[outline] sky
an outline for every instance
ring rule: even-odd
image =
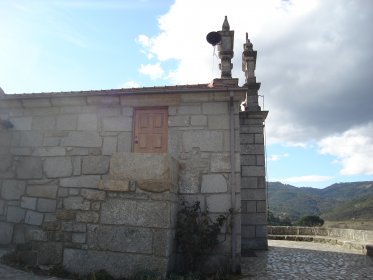
[[[233,77],[239,78],[241,86],[244,81],[244,74],[241,70],[241,55],[246,31],[258,54],[256,68],[257,81],[261,83],[259,103],[263,109],[270,111],[265,124],[266,137],[267,181],[278,181],[296,186],[323,188],[335,183],[373,180],[373,31],[373,1],[366,0],[160,0],[0,0],[0,87],[7,93],[25,93],[90,90],[204,83],[208,83],[220,76],[218,66],[219,60],[213,47],[206,42],[206,33],[221,30],[224,16],[228,16],[230,26],[235,32]]]

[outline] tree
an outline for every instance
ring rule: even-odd
[[[296,223],[297,226],[301,226],[312,227],[321,226],[324,224],[324,220],[318,216],[314,215],[308,215],[310,216],[305,216],[303,217],[299,220]]]

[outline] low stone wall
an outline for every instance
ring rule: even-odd
[[[356,249],[361,250],[366,254],[372,256],[373,254],[373,231],[364,230],[344,229],[335,228],[313,227],[302,227],[280,226],[268,226],[268,239],[281,239],[299,241],[310,241],[328,243],[343,245],[352,249]]]

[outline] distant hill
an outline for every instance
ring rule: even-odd
[[[268,195],[269,209],[274,215],[282,218],[287,217],[294,221],[305,215],[318,215],[327,220],[331,220],[335,221],[349,219],[373,219],[373,181],[365,182],[341,183],[334,184],[324,189],[308,188],[300,188],[278,182],[268,182]]]

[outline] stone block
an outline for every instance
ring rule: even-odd
[[[34,211],[28,210],[26,213],[25,219],[25,223],[27,224],[34,225],[38,225],[38,226],[42,224],[43,222],[44,215],[41,213],[36,212]]]
[[[105,155],[113,155],[117,150],[117,138],[115,137],[104,137],[103,139],[103,143],[102,154]]]
[[[256,201],[250,201],[242,200],[242,206],[243,204],[245,209],[242,209],[242,212],[249,213],[256,213],[257,211],[256,205]]]
[[[74,196],[72,197],[68,197],[63,199],[63,205],[64,209],[69,210],[88,210],[90,209],[90,205],[89,201],[85,201],[83,198],[83,197],[78,196]]]
[[[20,157],[16,165],[16,170],[17,178],[22,179],[38,179],[42,177],[42,161],[40,158],[34,157]]]
[[[61,229],[61,223],[59,221],[55,221],[55,220],[53,221],[44,221],[43,226],[42,225],[43,230],[52,231],[57,231]]]
[[[32,119],[32,130],[41,130],[39,131],[54,130],[55,128],[55,121],[54,117],[50,116],[33,116]]]
[[[211,155],[211,167],[210,165],[211,172],[230,172],[231,168],[231,158],[229,153],[220,154],[216,153],[215,153]]]
[[[93,189],[97,188],[98,184],[100,180],[100,176],[96,175],[83,175],[85,176],[80,176],[64,178],[60,179],[60,186],[64,187],[83,188],[93,188]]]
[[[131,191],[131,183],[134,183],[134,181],[131,181],[123,179],[118,180],[110,179],[104,179],[99,182],[98,188],[106,191],[123,192],[127,192]]]
[[[119,96],[113,96],[103,95],[101,96],[87,96],[87,104],[90,105],[100,105],[100,104],[104,105],[108,105],[119,104]]]
[[[4,215],[4,213],[5,201],[1,199],[0,200],[0,216]]]
[[[33,197],[29,197],[23,196],[21,200],[21,207],[24,208],[34,210],[36,209],[36,205],[37,199]]]
[[[110,177],[116,180],[121,179],[132,181],[136,181],[136,186],[146,191],[155,192],[160,192],[170,190],[172,190],[172,186],[176,186],[178,178],[178,162],[167,154],[132,153],[117,153],[111,157],[110,164]]]
[[[154,107],[159,106],[168,106],[179,105],[180,103],[180,95],[176,94],[132,94],[130,95],[121,95],[120,98],[120,102],[122,106],[141,107],[145,107],[150,106]]]
[[[106,156],[86,156],[88,157],[83,157],[82,169],[82,173],[85,174],[105,174],[108,172],[109,168],[110,157]]]
[[[82,131],[87,131],[91,130],[92,131],[96,131],[98,128],[97,114],[81,114],[78,116],[77,129],[77,130]]]
[[[155,230],[154,233],[153,252],[155,256],[165,257],[169,257],[170,256],[174,253],[176,244],[175,243],[175,231],[173,230]]]
[[[11,167],[13,162],[13,158],[11,154],[4,154],[6,155],[1,155],[1,159],[2,159],[0,162],[0,172],[2,173],[6,171]]]
[[[256,155],[256,164],[260,166],[264,166],[265,164],[265,157],[262,155]]]
[[[264,145],[256,144],[241,144],[241,154],[254,155],[264,155]]]
[[[70,97],[55,97],[51,99],[51,103],[55,106],[68,107],[75,106],[86,105],[86,97],[72,96],[68,96]]]
[[[255,134],[255,143],[258,144],[264,144],[264,135],[262,134]]]
[[[68,222],[62,222],[61,227],[62,231],[70,232],[85,233],[87,230],[87,225],[82,223]]]
[[[240,143],[245,144],[254,144],[254,134],[250,133],[252,134],[240,134]]]
[[[12,241],[13,231],[13,224],[8,223],[0,221],[0,245],[10,245]]]
[[[40,132],[34,131],[25,131],[19,133],[18,138],[13,144],[13,146],[17,145],[17,143],[19,147],[37,147],[42,146],[43,142],[43,136]],[[18,140],[18,144],[17,142]]]
[[[69,188],[68,192],[70,196],[76,196],[80,194],[80,189],[78,188]]]
[[[228,103],[226,102],[207,102],[202,104],[203,106],[203,114],[215,115],[228,114]]]
[[[56,129],[59,130],[69,130],[67,131],[76,130],[77,128],[77,124],[78,116],[76,115],[60,115],[56,117]]]
[[[20,198],[25,192],[25,182],[23,181],[9,180],[4,180],[2,185],[1,192],[1,196],[3,199],[10,200],[15,200],[20,199]]]
[[[59,264],[62,262],[63,244],[58,242],[38,242],[33,245],[34,249],[36,249],[38,253],[38,264],[41,265],[48,265]]]
[[[178,107],[177,110],[178,114],[181,115],[192,115],[201,114],[202,111],[201,108],[200,104],[196,104],[198,105],[183,105]]]
[[[68,177],[72,175],[73,168],[72,164],[71,159],[70,157],[53,157],[49,158],[46,158],[44,162],[44,171],[47,177],[50,178]]]
[[[83,211],[81,212],[77,212],[76,216],[76,220],[77,222],[88,223],[97,223],[99,220],[99,215],[97,212],[91,211]]]
[[[56,198],[57,194],[57,186],[55,185],[28,185],[26,191],[27,195],[35,197],[52,198]]]
[[[75,243],[85,243],[86,241],[86,234],[84,233],[72,233],[72,242]]]
[[[256,227],[254,225],[252,226],[242,226],[241,230],[241,234],[243,238],[255,238],[256,234],[255,229],[256,231]]]
[[[223,150],[223,133],[220,131],[211,131],[205,130],[201,131],[198,130],[194,131],[189,131],[183,132],[182,136],[182,140],[184,151],[191,152],[195,147],[201,151],[212,152],[217,152]]]
[[[241,165],[252,166],[256,165],[256,157],[258,156],[254,155],[241,155]]]
[[[108,199],[101,204],[101,223],[104,224],[120,225],[139,226],[162,228],[170,227],[170,208],[168,202],[158,201],[144,201],[113,199]]]
[[[13,230],[13,243],[16,244],[23,244],[26,242],[25,229],[25,225],[21,224],[15,224]],[[1,231],[1,224],[0,226],[0,233]],[[0,240],[0,245],[1,243],[1,241]],[[1,236],[1,232],[0,235]],[[1,239],[1,237],[0,238]]]
[[[42,148],[37,148],[33,151],[32,155],[35,156],[49,157],[56,156],[64,156],[66,153],[66,151],[64,147],[40,147]]]
[[[266,213],[242,213],[241,217],[242,223],[242,225],[265,225],[267,224],[267,220]]]
[[[224,130],[228,130],[230,126],[230,122],[229,115],[209,115],[208,118],[208,127],[209,129]]]
[[[261,201],[257,201],[256,203],[257,205],[256,207],[256,211],[259,213],[266,213],[267,209],[267,205],[265,200]]]
[[[174,116],[169,116],[168,121],[169,128],[170,127],[183,127],[190,126],[190,117],[188,116],[183,116],[178,115]]]
[[[118,135],[118,152],[131,152],[132,150],[132,132],[123,132]]]
[[[209,101],[209,94],[207,93],[203,93],[200,92],[196,93],[187,93],[181,94],[181,101],[186,102],[184,103],[191,102],[205,102]]]
[[[222,193],[227,192],[227,182],[223,175],[219,174],[208,174],[202,176],[202,180],[201,191],[203,193]]]
[[[65,248],[63,255],[63,265],[65,269],[71,272],[82,274],[88,274],[103,269],[105,270],[115,278],[127,278],[131,279],[137,271],[143,270],[145,268],[150,271],[158,271],[165,275],[168,267],[168,260],[165,258],[161,258],[148,255],[138,254],[130,254],[126,253],[91,250],[85,250]]]
[[[231,195],[229,194],[215,194],[213,195],[209,195],[206,199],[207,208],[209,212],[227,213],[231,207]]]
[[[18,223],[24,220],[26,210],[20,208],[15,206],[8,206],[7,213],[7,221],[10,222]]]
[[[152,231],[148,228],[131,228],[120,226],[88,225],[87,232],[87,243],[89,247],[94,249],[106,251],[139,253],[148,254],[152,254],[153,236]]]
[[[266,194],[265,189],[242,189],[241,192],[241,199],[243,200],[262,201],[266,200]]]
[[[107,194],[103,191],[94,190],[90,189],[83,189],[81,190],[81,194],[85,199],[92,200],[105,200],[105,195]]]
[[[242,166],[241,168],[242,172],[242,176],[248,176],[246,177],[254,176],[252,177],[259,176],[265,176],[265,170],[264,166]]]
[[[49,199],[43,198],[39,198],[38,201],[37,206],[37,210],[40,212],[47,213],[51,213],[56,211],[56,200]]]
[[[75,211],[71,210],[67,210],[66,209],[62,210],[58,210],[56,213],[56,219],[59,220],[74,220],[75,218]]]
[[[12,117],[14,118],[10,118],[9,120],[13,125],[14,126],[13,129],[14,130],[26,131],[31,130],[32,126],[32,117]]]
[[[69,132],[68,136],[62,139],[61,145],[63,146],[82,147],[101,147],[102,143],[102,139],[98,133],[97,132],[89,131],[72,131],[74,132]]]
[[[97,201],[93,202],[91,204],[91,210],[95,211],[99,211],[101,206],[101,203]]]
[[[103,118],[102,121],[102,130],[105,131],[132,131],[132,117],[128,117],[122,116],[120,117],[111,117]]]
[[[207,117],[204,115],[192,115],[191,118],[191,125],[194,126],[206,126],[207,124]]]
[[[257,188],[258,186],[258,178],[256,177],[242,177],[241,180],[241,189],[250,188]]]

